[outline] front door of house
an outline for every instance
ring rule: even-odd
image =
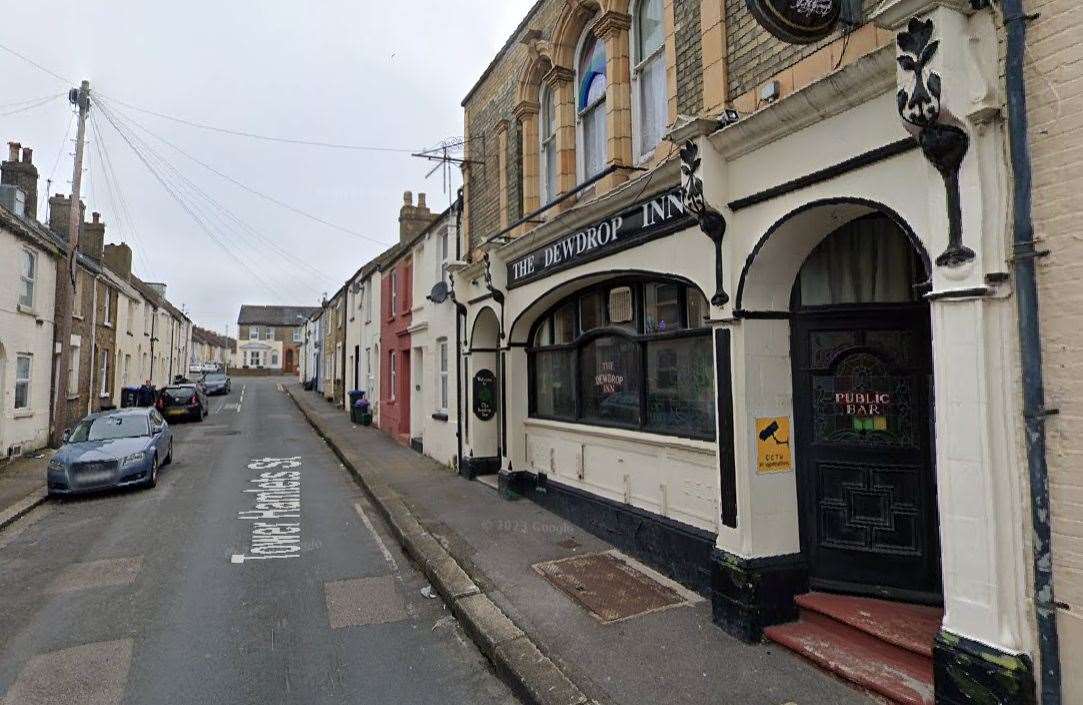
[[[941,592],[935,478],[932,446],[932,383],[929,318],[926,304],[796,313],[793,326],[794,375],[799,497],[802,542],[814,587],[934,602]]]

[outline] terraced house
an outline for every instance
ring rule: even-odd
[[[239,365],[244,368],[281,370],[294,375],[300,365],[300,351],[303,340],[303,325],[310,316],[319,311],[319,307],[293,306],[272,306],[242,305],[238,319],[238,349]]]
[[[465,304],[463,469],[470,472],[497,471],[504,491],[526,496],[568,517],[711,598],[717,625],[750,643],[768,638],[895,702],[1027,702],[1061,687],[1055,613],[1075,606],[1051,602],[1045,452],[1033,444],[1041,413],[1020,390],[1033,381],[1033,243],[1019,217],[1025,153],[1014,148],[1020,127],[1007,96],[1022,49],[1013,31],[1024,19],[1017,2],[890,0],[799,2],[792,0],[539,0],[464,99],[466,147],[462,260],[451,264],[457,299]]]

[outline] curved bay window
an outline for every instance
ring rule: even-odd
[[[711,332],[707,324],[708,302],[699,290],[679,282],[643,280],[613,281],[578,292],[543,315],[532,330],[528,351],[530,363],[530,413],[532,417],[638,430],[681,437],[714,440],[715,434],[714,365]]]
[[[602,172],[606,163],[607,132],[606,127],[606,95],[607,83],[606,68],[607,60],[605,44],[588,30],[581,47],[578,66],[577,111],[579,124],[582,179],[586,180]]]

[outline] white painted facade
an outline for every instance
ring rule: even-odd
[[[141,294],[116,274],[107,268],[103,268],[103,275],[117,292],[117,309],[115,322],[115,345],[113,365],[114,374],[113,378],[114,384],[112,397],[118,407],[122,399],[122,388],[127,387],[139,387],[145,380],[141,365],[143,337],[141,311],[144,302]]]
[[[567,486],[716,534],[716,549],[742,560],[792,556],[803,552],[796,472],[758,472],[756,418],[797,417],[791,351],[791,297],[798,272],[816,246],[839,227],[868,214],[882,213],[907,232],[932,271],[927,305],[930,317],[935,427],[935,473],[945,630],[1010,654],[1037,655],[1030,614],[1027,486],[1019,418],[1012,291],[999,274],[1010,271],[1007,207],[1011,199],[1004,158],[996,40],[988,10],[974,13],[967,2],[886,1],[876,22],[897,33],[913,15],[933,19],[941,46],[929,66],[942,76],[943,109],[965,128],[971,143],[960,174],[963,239],[976,257],[960,266],[935,265],[934,260],[949,247],[945,181],[917,147],[853,165],[850,161],[910,137],[898,114],[896,92],[911,80],[896,63],[896,47],[884,46],[820,81],[719,130],[714,121],[691,122],[670,135],[678,147],[690,139],[698,146],[705,199],[727,220],[721,255],[722,282],[730,299],[709,309],[712,329],[728,332],[733,413],[732,441],[737,520],[726,526],[720,518],[723,465],[717,443],[529,418],[527,336],[539,316],[570,293],[626,272],[678,278],[696,285],[709,299],[716,289],[714,244],[695,226],[509,289],[506,265],[512,260],[633,205],[644,193],[644,177],[635,178],[601,197],[574,205],[521,238],[487,247],[492,287],[507,298],[502,305],[488,295],[485,262],[476,260],[455,273],[460,300],[470,302],[463,345],[465,390],[477,369],[502,370],[504,413],[485,423],[470,415],[463,454],[486,458],[500,452],[502,473],[543,473]],[[652,191],[681,183],[676,156],[650,174]],[[849,162],[849,166],[792,188],[789,183]]]
[[[346,367],[346,390],[363,390],[371,406],[374,422],[378,424],[380,374],[379,374],[381,282],[381,274],[375,262],[365,266],[347,282],[347,307],[345,341]],[[349,398],[347,394],[343,400],[344,409],[348,412]]]
[[[453,258],[456,239],[454,211],[449,211],[412,244],[412,314],[409,332],[411,337],[410,374],[411,385],[410,420],[411,437],[421,441],[424,454],[449,467],[456,467],[457,443],[457,403],[455,345],[456,309],[450,298],[438,304],[429,298],[437,283],[448,280],[447,265]]]
[[[6,210],[0,210],[0,406],[0,461],[14,452],[26,453],[44,447],[48,442],[52,384],[51,380],[56,272],[59,250],[43,236],[28,234],[31,227]],[[28,255],[33,258],[32,297],[30,303],[26,302],[23,266]]]

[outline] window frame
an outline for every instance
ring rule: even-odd
[[[634,159],[637,166],[650,160],[661,140],[648,147],[643,144],[643,109],[644,109],[642,76],[648,64],[656,61],[662,63],[662,76],[665,77],[665,38],[663,33],[662,43],[645,57],[639,56],[641,49],[641,36],[640,13],[643,7],[649,0],[637,0],[632,15],[632,23],[630,40],[632,99],[632,124]],[[664,116],[668,110],[668,97],[666,93],[668,83],[664,83],[661,104]],[[663,131],[668,121],[663,117]],[[663,4],[662,8],[663,16],[665,11]]]
[[[107,285],[105,287],[105,294],[103,322],[105,326],[112,327],[114,323],[112,313],[112,304],[115,293],[113,289]]]
[[[390,317],[393,318],[397,315],[398,295],[398,268],[392,268],[391,273],[389,286],[390,288],[390,298],[389,305]]]
[[[36,298],[36,283],[38,267],[38,260],[37,253],[28,247],[23,247],[23,253],[28,258],[24,261],[24,265],[29,263],[29,275],[24,271],[20,270],[20,279],[29,290],[29,303],[23,303],[24,293],[19,294],[17,304],[27,310],[33,310],[34,305]]]
[[[109,396],[108,374],[110,354],[108,350],[102,349],[100,352],[100,359],[99,372],[100,380],[99,397],[104,398]]]
[[[582,65],[584,57],[584,52],[590,39],[594,40],[590,45],[593,52],[595,46],[601,45],[606,53],[606,60],[608,65],[608,52],[603,38],[594,34],[595,27],[602,14],[598,12],[598,16],[590,21],[580,37],[575,56],[574,100],[576,119],[575,127],[576,137],[576,155],[577,183],[581,184],[587,180],[605,171],[605,163],[609,154],[602,154],[603,167],[595,174],[587,174],[587,163],[585,125],[585,117],[596,109],[603,108],[608,99],[609,80],[606,74],[606,89],[602,96],[580,109],[579,104],[579,95],[582,78]],[[608,144],[608,131],[606,137],[602,144]]]
[[[682,433],[650,427],[647,401],[650,390],[648,378],[649,361],[648,350],[651,343],[690,338],[706,338],[714,348],[712,327],[700,323],[700,327],[689,327],[688,312],[689,291],[695,291],[706,298],[694,284],[680,279],[657,277],[638,276],[611,279],[576,291],[558,301],[539,316],[530,329],[526,347],[528,366],[528,418],[556,421],[594,427],[615,428],[645,433],[713,442],[717,437],[717,400],[712,396],[715,418],[709,434]],[[605,421],[584,416],[584,395],[581,386],[582,350],[590,343],[600,338],[622,338],[634,344],[638,350],[639,376],[639,421],[635,424]],[[571,377],[573,381],[574,415],[540,414],[538,410],[536,354],[545,352],[571,352]],[[680,286],[679,304],[682,325],[679,329],[656,333],[646,333],[645,286],[658,283]],[[608,321],[608,291],[626,286],[632,289],[634,332]],[[604,325],[587,331],[582,330],[580,301],[600,291],[606,304],[606,320]],[[567,342],[555,344],[555,313],[570,303],[574,322],[574,336]],[[537,335],[544,326],[549,326],[549,345],[536,345]],[[712,376],[717,374],[712,361]]]
[[[450,399],[449,390],[449,364],[450,362],[448,340],[447,338],[439,338],[437,341],[437,373],[438,377],[437,396],[437,411],[441,413],[447,414]]]
[[[538,166],[540,205],[547,205],[555,199],[559,190],[558,178],[560,173],[554,175],[553,188],[550,190],[547,151],[551,144],[554,151],[554,165],[559,157],[557,146],[557,132],[556,99],[554,87],[550,85],[542,85],[539,94],[539,162]],[[550,124],[549,113],[549,105],[553,104],[553,124]]]
[[[13,410],[17,412],[28,412],[32,410],[31,399],[31,394],[33,374],[33,354],[29,353],[17,353],[15,357],[15,369]],[[19,365],[22,360],[26,360],[27,364],[27,370],[25,378],[19,376]],[[21,406],[19,403],[19,391],[20,385],[25,385],[24,402]]]
[[[444,227],[440,232],[437,238],[435,245],[437,265],[437,282],[447,283],[447,270],[449,259],[449,235],[450,227]]]
[[[389,350],[389,382],[390,386],[389,395],[389,400],[393,402],[396,398],[397,383],[398,379],[397,361],[396,350]]]

